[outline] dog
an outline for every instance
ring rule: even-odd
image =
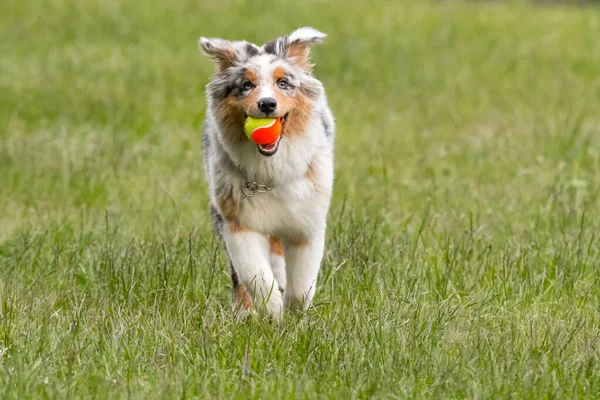
[[[203,129],[204,166],[209,188],[212,221],[217,234],[224,243],[230,261],[234,311],[247,314],[253,311],[279,321],[284,309],[306,311],[312,303],[324,252],[327,216],[330,206],[334,177],[334,153],[335,123],[322,83],[313,76],[310,55],[311,46],[322,42],[326,35],[311,27],[304,27],[259,46],[249,42],[200,37],[199,44],[201,51],[216,62],[216,72],[206,87],[207,108]],[[276,142],[265,145],[254,144],[245,136],[244,125],[247,116],[254,117],[282,118],[282,134]]]

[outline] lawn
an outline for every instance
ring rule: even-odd
[[[460,2],[392,1],[350,3],[343,0],[281,1],[3,0],[0,10],[0,399],[47,398],[415,398],[567,398],[599,398],[600,385],[600,8],[515,2]],[[304,315],[287,314],[279,327],[257,318],[239,325],[232,320],[228,263],[211,230],[200,133],[205,107],[204,88],[215,66],[196,49],[199,36],[218,36],[262,43],[306,24],[330,34],[323,45],[314,49],[315,74],[324,82],[337,123],[336,178],[326,251],[314,306]]]

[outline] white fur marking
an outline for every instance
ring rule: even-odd
[[[290,44],[296,41],[300,41],[314,43],[320,43],[327,35],[311,27],[303,27],[294,31],[288,35],[288,40]]]
[[[262,99],[270,97],[272,98],[274,97],[274,93],[270,85],[269,84],[265,84],[261,89],[259,100]]]

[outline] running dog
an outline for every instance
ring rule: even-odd
[[[217,71],[206,87],[207,103],[203,137],[205,171],[209,186],[212,219],[217,233],[224,243],[230,260],[234,310],[255,310],[276,320],[280,319],[284,308],[304,311],[311,305],[324,252],[327,215],[330,205],[334,175],[334,148],[335,124],[322,83],[313,76],[309,58],[311,46],[322,42],[326,35],[310,27],[304,27],[260,46],[247,42],[201,37],[199,43],[200,50],[216,62]],[[247,116],[258,118],[282,118],[282,135],[273,143],[258,145],[248,140],[243,128]]]

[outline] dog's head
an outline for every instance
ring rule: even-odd
[[[216,116],[224,134],[229,135],[231,140],[246,140],[243,128],[246,117],[282,117],[282,134],[290,138],[304,134],[314,106],[323,89],[321,83],[312,76],[312,65],[309,60],[310,46],[321,42],[326,35],[310,27],[303,27],[287,35],[271,41],[260,47],[245,41],[232,41],[214,38],[201,38],[199,44],[202,51],[216,62],[217,72],[207,87],[210,105]],[[279,141],[258,147],[259,152],[267,157],[276,153],[279,145]]]

